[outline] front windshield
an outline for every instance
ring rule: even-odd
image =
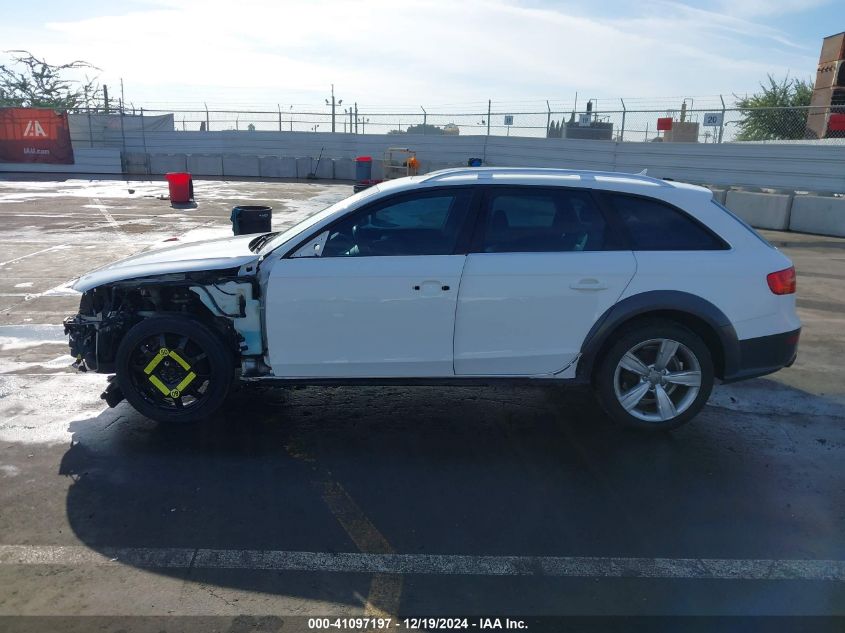
[[[265,244],[261,247],[260,255],[266,255],[283,244],[316,225],[324,219],[339,211],[356,204],[361,200],[373,195],[378,192],[378,186],[372,186],[358,193],[337,202],[305,219],[284,231],[277,234]]]

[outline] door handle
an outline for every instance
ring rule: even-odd
[[[599,279],[591,278],[586,278],[570,284],[570,289],[581,290],[603,290],[608,288],[608,285]]]
[[[431,289],[437,286],[439,286],[440,291],[447,292],[451,289],[449,285],[441,284],[443,283],[435,280],[427,280],[419,284],[413,285],[413,291],[420,291],[425,287]]]

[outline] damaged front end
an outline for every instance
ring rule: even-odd
[[[127,327],[128,315],[119,309],[114,309],[112,288],[105,287],[92,289],[82,294],[79,313],[64,320],[64,332],[69,338],[70,352],[74,359],[73,367],[81,371],[91,370],[102,373],[111,373],[114,368],[114,356],[119,339]]]
[[[231,350],[243,373],[253,374],[266,372],[266,367],[263,363],[264,339],[262,331],[260,294],[254,276],[238,276],[238,269],[217,271],[176,273],[144,278],[118,281],[87,290],[82,294],[79,313],[64,320],[64,325],[75,367],[79,370],[110,374],[115,372],[118,350],[125,334],[136,324],[149,317],[164,315],[189,317],[200,321],[215,331]],[[111,376],[108,387],[101,397],[112,407],[124,397]]]
[[[93,371],[103,373],[113,372],[115,353],[120,337],[127,330],[128,315],[113,305],[114,294],[111,288],[96,288],[82,293],[79,313],[64,320],[64,332],[68,337],[70,352],[74,359],[72,366],[81,371]],[[100,397],[111,407],[116,406],[125,397],[111,375],[108,380],[109,384]]]

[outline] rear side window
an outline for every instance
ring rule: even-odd
[[[611,202],[622,224],[627,231],[631,242],[632,250],[640,251],[723,250],[727,248],[725,242],[701,224],[675,207],[658,200],[620,194],[610,193],[606,196]]]
[[[496,189],[489,193],[483,239],[480,250],[488,253],[517,252],[562,252],[606,250],[613,247],[614,240],[602,214],[588,191],[532,188]]]

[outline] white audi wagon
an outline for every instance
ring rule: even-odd
[[[83,293],[79,313],[64,322],[78,367],[115,375],[103,397],[113,406],[124,398],[145,416],[170,424],[208,418],[223,403],[234,380],[278,384],[402,384],[469,385],[516,381],[591,385],[608,416],[623,424],[650,429],[674,429],[701,411],[716,380],[730,382],[768,374],[794,363],[801,328],[795,307],[796,274],[790,260],[719,203],[706,188],[625,173],[523,168],[471,168],[448,170],[382,183],[333,205],[284,232],[226,238],[142,253],[80,277],[73,286]]]

